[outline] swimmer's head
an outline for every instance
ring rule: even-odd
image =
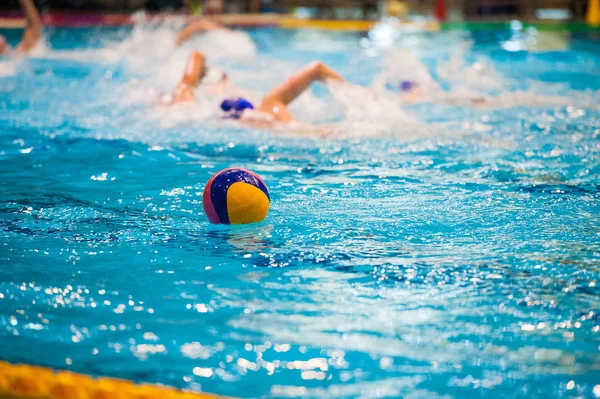
[[[10,49],[10,47],[6,39],[3,35],[0,35],[0,55],[1,55],[8,52]]]
[[[223,71],[217,68],[211,67],[205,67],[203,76],[201,78],[202,83],[210,84],[223,83],[227,83],[227,74]]]
[[[404,92],[407,92],[415,90],[419,86],[417,82],[408,80],[406,81],[402,81],[400,85],[400,90]]]
[[[419,84],[415,81],[408,80],[404,80],[397,83],[392,83],[388,82],[386,85],[386,88],[393,91],[399,91],[405,93],[413,92],[419,88]]]
[[[225,112],[225,118],[239,119],[242,115],[245,110],[254,110],[254,105],[247,100],[243,98],[237,98],[235,99],[227,99],[222,102],[220,106],[221,110]]]
[[[227,82],[227,74],[218,68],[210,67],[206,64],[206,58],[203,53],[197,51],[192,54],[193,62],[188,62],[188,67],[193,68],[185,73],[196,74],[196,77],[194,85],[195,86],[201,83],[209,84],[222,83]]]

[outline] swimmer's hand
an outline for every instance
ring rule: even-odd
[[[218,30],[226,28],[221,25],[217,22],[206,19],[197,19],[199,20],[194,20],[189,24],[176,36],[175,41],[176,45],[178,46],[188,40],[196,34],[200,32],[205,32]]]
[[[172,100],[171,104],[180,103],[188,103],[194,101],[194,94],[191,87],[188,84],[181,82],[175,89],[172,96]]]
[[[25,54],[32,50],[40,39],[42,26],[40,15],[32,0],[19,0],[19,2],[27,20],[27,27],[20,42],[14,51],[18,54]]]

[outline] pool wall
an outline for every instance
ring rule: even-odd
[[[327,20],[303,19],[277,14],[223,14],[212,18],[223,24],[232,27],[250,28],[255,27],[277,27],[289,29],[319,29],[341,31],[367,31],[374,27],[377,21],[357,20]],[[61,27],[123,26],[136,24],[136,19],[130,14],[111,14],[58,12],[43,15],[43,22],[46,26]],[[422,22],[399,22],[400,27],[425,31],[452,30],[491,30],[504,29],[510,21],[467,21],[445,22],[441,23],[433,20]],[[600,26],[579,22],[543,21],[536,20],[534,21],[523,21],[526,26],[531,26],[543,31],[600,31]],[[13,14],[0,14],[0,27],[7,28],[21,28],[26,24],[23,19]],[[177,21],[184,22],[189,16],[177,13],[171,14],[163,13],[161,14],[146,14],[147,21]]]

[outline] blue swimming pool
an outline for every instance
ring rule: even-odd
[[[244,398],[353,398],[600,397],[600,110],[600,50],[598,34],[582,33],[544,37],[543,32],[520,40],[514,31],[407,33],[386,42],[363,34],[262,29],[231,37],[201,38],[182,49],[170,49],[173,31],[170,27],[147,26],[131,29],[50,30],[46,45],[27,60],[0,60],[0,359],[163,384]],[[166,110],[155,104],[159,92],[168,91],[179,76],[187,52],[194,46],[204,49],[240,85],[256,93],[264,92],[294,69],[315,58],[330,64],[354,83],[368,85],[414,70],[408,54],[415,55],[443,91],[479,93],[503,99],[493,109],[428,102],[401,107],[390,92],[376,105],[356,95],[342,107],[321,85],[291,108],[301,119],[338,125],[335,138],[313,139],[243,128],[207,115],[205,108]],[[212,174],[229,166],[244,166],[263,176],[273,203],[264,223],[232,227],[210,226],[201,210],[201,191]],[[554,104],[540,100],[545,96],[563,99]]]

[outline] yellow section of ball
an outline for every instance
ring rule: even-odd
[[[252,185],[242,182],[236,182],[230,186],[227,192],[227,207],[230,224],[244,224],[258,222],[262,221],[266,216],[268,212],[270,204],[269,199],[262,190]]]

